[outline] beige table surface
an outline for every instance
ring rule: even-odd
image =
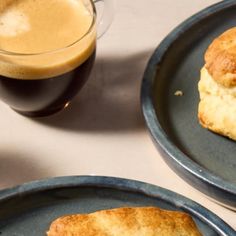
[[[215,204],[182,180],[168,167],[154,147],[147,131],[141,114],[139,97],[142,75],[147,62],[153,51],[160,41],[178,24],[188,17],[207,6],[218,1],[209,0],[117,0],[116,9],[116,15],[112,26],[107,34],[98,41],[97,61],[89,81],[81,92],[68,109],[56,115],[42,119],[30,119],[19,115],[0,102],[0,188],[4,188],[30,181],[49,177],[69,175],[101,175],[122,177],[144,181],[178,192],[198,202],[215,213],[236,229],[236,213]]]

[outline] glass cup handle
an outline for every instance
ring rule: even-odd
[[[98,16],[97,21],[97,38],[99,38],[104,35],[110,26],[112,22],[114,15],[114,11],[115,5],[114,0],[93,0],[93,1],[95,5]],[[101,3],[102,5],[102,6],[100,5]]]

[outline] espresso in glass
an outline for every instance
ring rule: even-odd
[[[51,114],[64,108],[78,92],[87,80],[95,58],[96,45],[95,12],[92,4],[85,4],[89,1],[77,0],[0,0],[0,98],[16,111],[25,115],[32,116],[42,116]]]

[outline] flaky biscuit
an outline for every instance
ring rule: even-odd
[[[228,137],[232,139],[236,140],[236,27],[228,30],[213,41],[205,53],[205,64],[201,71],[201,77],[198,86],[200,97],[200,102],[198,108],[198,116],[200,124],[204,127],[214,132]]]
[[[47,234],[49,236],[121,236],[186,236],[202,236],[191,217],[187,213],[162,210],[155,207],[138,207],[136,208],[132,207],[130,208],[122,208],[98,211],[90,214],[79,214],[60,217],[52,223]]]
[[[201,79],[198,86],[199,88],[200,96],[201,100],[199,104],[198,111],[198,117],[200,122],[202,126],[212,131],[230,138],[236,140],[236,88],[226,88],[218,84],[212,77],[204,67],[201,71]]]

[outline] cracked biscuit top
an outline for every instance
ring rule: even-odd
[[[190,215],[183,212],[169,211],[160,209],[155,207],[126,207],[107,210],[103,210],[88,214],[79,214],[60,217],[53,222],[52,223],[48,232],[47,233],[48,236],[119,236],[201,236],[201,234],[198,230],[196,225]]]
[[[235,27],[228,30],[215,39],[208,48],[205,54],[205,67],[214,80],[219,84],[225,87],[230,88],[236,86],[236,27]]]

